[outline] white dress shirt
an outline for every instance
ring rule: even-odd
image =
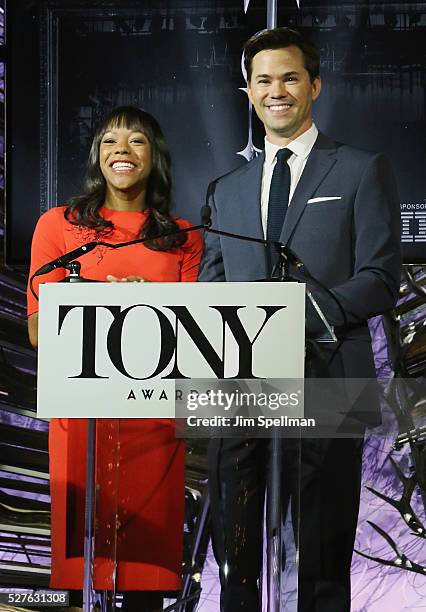
[[[279,149],[284,148],[290,149],[293,153],[290,157],[287,162],[290,168],[291,179],[289,197],[289,207],[295,190],[306,164],[307,159],[316,140],[318,135],[318,130],[313,123],[310,128],[294,140],[284,147],[270,143],[265,136],[265,159],[263,167],[262,185],[261,192],[261,214],[264,237],[266,238],[267,230],[268,206],[270,188],[273,172],[276,162],[276,155]]]

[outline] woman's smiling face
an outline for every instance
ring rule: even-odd
[[[121,126],[111,125],[101,139],[99,149],[99,158],[100,168],[106,182],[107,190],[132,192],[145,191],[152,168],[152,160],[151,145],[145,134],[141,131]]]

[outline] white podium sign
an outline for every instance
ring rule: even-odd
[[[305,287],[302,283],[53,283],[40,286],[38,386],[38,417],[170,418],[175,414],[175,381],[181,379],[222,379],[233,378],[302,379],[304,374]]]

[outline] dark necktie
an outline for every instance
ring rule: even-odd
[[[289,202],[290,182],[291,180],[290,169],[287,161],[293,153],[290,149],[285,148],[279,150],[276,155],[276,162],[273,173],[270,188],[268,206],[267,229],[267,239],[277,241],[279,240],[283,226]],[[269,250],[270,256],[270,272],[277,261],[277,255],[274,248]]]

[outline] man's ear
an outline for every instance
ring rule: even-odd
[[[315,101],[319,96],[321,91],[322,83],[320,76],[316,77],[312,83],[312,100]]]
[[[251,103],[253,103],[251,95],[251,89],[250,82],[248,79],[247,84],[247,94],[249,99]]]

